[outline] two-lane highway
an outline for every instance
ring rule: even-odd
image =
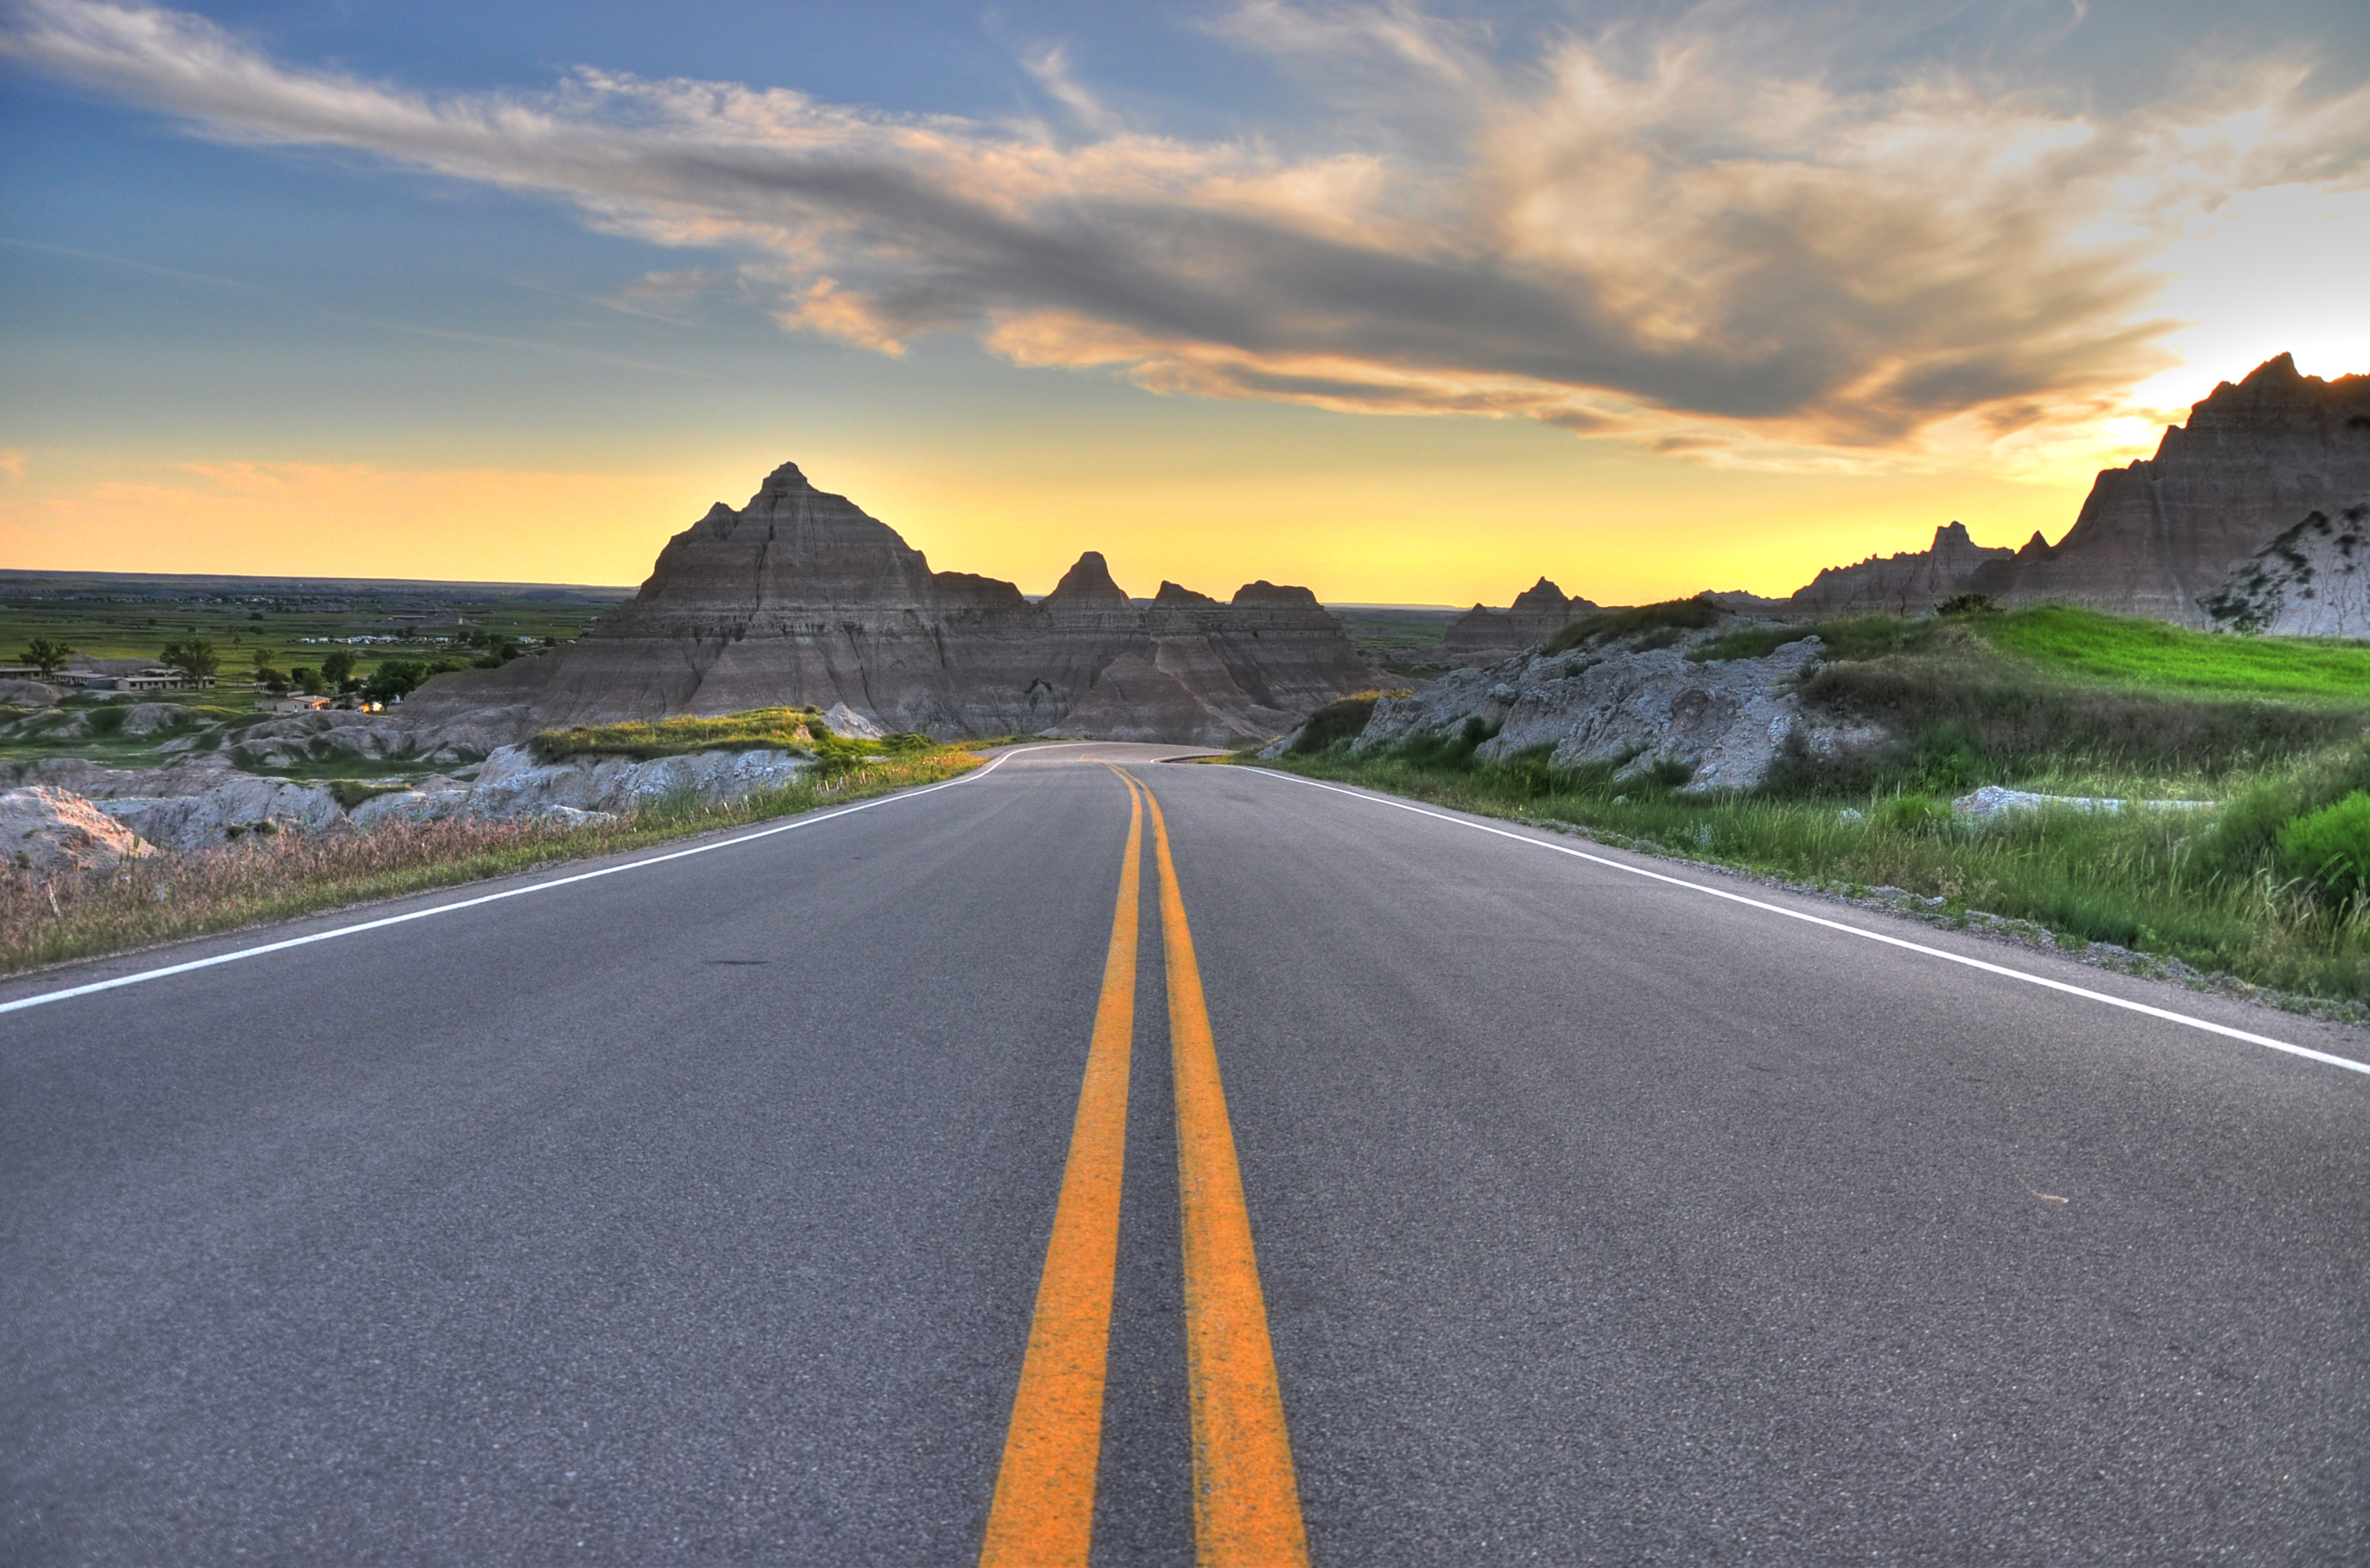
[[[1058,1561],[1085,1539],[1102,1563],[1234,1561],[1329,1563],[2364,1561],[2370,1540],[2370,1075],[2082,996],[2086,990],[2359,1061],[2363,1036],[1593,848],[1595,859],[1253,769],[1161,766],[1156,747],[1076,745],[1023,751],[952,786],[690,856],[0,1014],[0,1562],[951,1562]],[[8,983],[0,1004],[503,890],[470,889]],[[1786,908],[2080,988],[2062,991],[1787,917]]]

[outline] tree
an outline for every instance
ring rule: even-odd
[[[218,674],[222,663],[219,651],[212,642],[202,638],[193,638],[187,642],[167,644],[159,661],[168,667],[178,671],[194,686]]]
[[[378,663],[362,688],[367,699],[382,703],[398,699],[419,687],[430,675],[427,667],[422,662],[405,660],[391,660]]]
[[[274,695],[285,694],[291,684],[291,676],[267,663],[259,663],[253,672],[253,683]]]
[[[67,663],[71,651],[63,643],[49,638],[36,638],[30,640],[20,655],[22,663],[34,666],[45,678],[54,674]]]
[[[323,680],[334,690],[342,690],[352,676],[356,658],[350,649],[336,648],[325,657],[320,671]]]
[[[299,665],[293,667],[289,673],[290,683],[297,689],[309,696],[326,696],[326,685],[319,672],[311,667]]]

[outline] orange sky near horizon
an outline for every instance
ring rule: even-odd
[[[1523,428],[1514,444],[1547,446],[1538,462],[1477,474],[1471,452],[1432,452],[1365,471],[1175,465],[1181,472],[1119,474],[1099,466],[984,473],[978,455],[885,451],[703,454],[681,467],[590,469],[410,468],[335,462],[126,464],[105,476],[38,463],[0,469],[0,560],[16,569],[638,584],[664,542],[719,500],[739,507],[777,460],[795,459],[820,488],[846,494],[928,554],[934,566],[1007,578],[1030,593],[1045,593],[1083,549],[1100,549],[1130,593],[1149,596],[1163,577],[1223,597],[1254,577],[1305,584],[1333,603],[1501,604],[1541,574],[1601,604],[1648,602],[1712,588],[1786,594],[1826,566],[1927,545],[1936,525],[1964,519],[1981,543],[2019,544],[2037,528],[2054,539],[2069,526],[2088,485],[2020,483],[1965,475],[1841,476],[1696,473],[1675,487],[1644,459],[1603,461],[1584,489],[1557,483],[1570,441]]]

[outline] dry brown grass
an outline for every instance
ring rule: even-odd
[[[978,767],[984,759],[970,751],[943,749],[918,755],[883,759],[815,783],[801,782],[724,806],[663,805],[614,823],[579,827],[535,822],[389,822],[366,832],[250,836],[215,850],[182,855],[159,855],[104,871],[0,876],[0,973],[148,946],[523,870],[538,865],[628,850],[946,779]]]

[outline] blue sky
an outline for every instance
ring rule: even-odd
[[[1542,571],[1602,600],[1731,585],[1783,592],[1832,560],[1915,545],[1954,516],[1988,540],[2064,531],[2092,469],[2144,450],[2187,401],[2283,350],[2322,375],[2370,369],[2370,324],[2353,278],[2370,236],[2370,7],[2354,5],[1316,6],[206,5],[171,8],[40,0],[0,9],[0,558],[23,565],[635,580],[666,535],[791,456],[954,566],[1044,585],[1085,547],[1139,576],[1299,577],[1335,599],[1502,600]]]

